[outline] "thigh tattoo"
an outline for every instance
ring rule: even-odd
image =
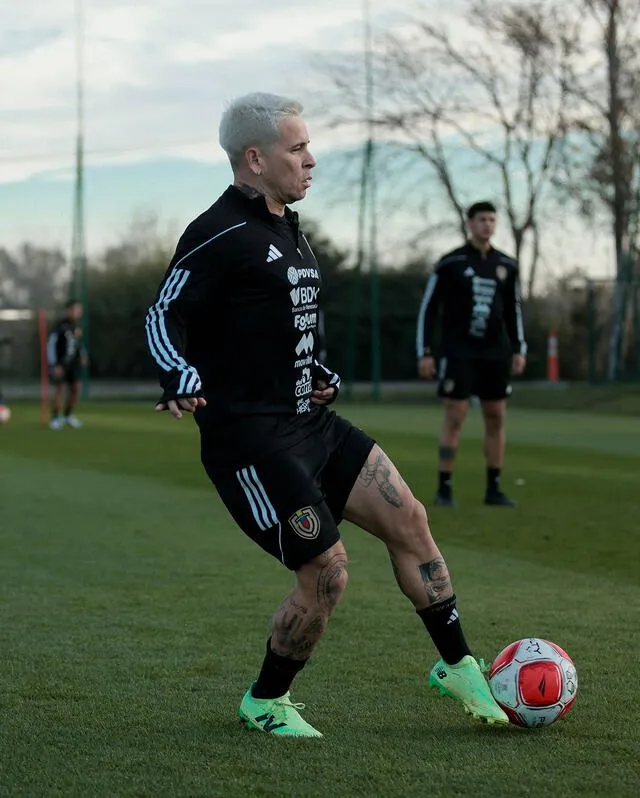
[[[379,451],[373,459],[368,459],[360,472],[359,479],[367,487],[375,482],[381,495],[385,501],[395,507],[399,508],[403,506],[403,501],[399,491],[391,482],[392,466],[389,460],[384,453]]]

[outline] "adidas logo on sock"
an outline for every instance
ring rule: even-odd
[[[266,262],[271,262],[283,257],[282,253],[272,244],[269,247],[268,256]]]
[[[447,625],[451,624],[457,620],[458,620],[459,616],[457,609],[454,608],[448,620],[447,621]]]

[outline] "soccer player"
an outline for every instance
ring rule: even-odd
[[[78,400],[81,374],[81,367],[88,362],[87,354],[82,341],[82,330],[79,323],[82,317],[83,311],[81,303],[75,300],[71,300],[67,303],[64,317],[58,321],[48,337],[47,354],[51,382],[55,387],[52,405],[52,414],[49,427],[57,431],[63,428],[65,424],[73,428],[79,429],[84,425],[73,413]],[[63,416],[61,412],[63,407],[63,393],[66,385],[66,396]]]
[[[252,94],[233,101],[221,116],[220,141],[230,160],[234,181],[209,209],[187,226],[146,320],[147,345],[159,368],[163,393],[155,408],[180,419],[185,411],[194,413],[200,431],[202,464],[235,522],[257,544],[295,574],[294,586],[275,613],[261,669],[242,699],[238,713],[248,727],[281,736],[317,737],[322,735],[299,714],[304,705],[291,703],[290,687],[316,647],[347,584],[347,556],[337,525],[346,518],[379,539],[387,547],[397,582],[423,622],[441,656],[430,675],[430,685],[459,700],[471,714],[490,723],[507,723],[465,641],[447,566],[432,537],[425,512],[382,449],[370,437],[327,407],[337,397],[341,379],[317,360],[320,277],[317,262],[289,204],[303,199],[311,185],[315,160],[310,151],[308,134],[299,102],[270,94]]]
[[[484,452],[486,460],[486,480],[485,505],[511,507],[517,504],[500,490],[500,476],[504,460],[506,403],[511,391],[511,375],[521,375],[525,367],[527,348],[523,327],[517,261],[491,246],[496,224],[496,207],[488,202],[478,202],[470,207],[467,214],[470,237],[465,245],[443,256],[427,282],[417,321],[417,352],[419,376],[429,380],[436,376],[434,338],[439,331],[438,395],[444,399],[444,421],[440,437],[438,485],[435,504],[453,508],[452,475],[462,427],[468,412],[470,396],[477,396],[481,404],[484,423]]]

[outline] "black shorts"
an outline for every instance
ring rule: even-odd
[[[52,385],[71,384],[81,381],[81,364],[70,364],[64,367],[63,374],[57,378],[54,374],[53,368],[50,369],[50,381]]]
[[[458,400],[465,400],[475,395],[482,401],[497,401],[507,398],[511,393],[511,359],[455,358],[442,358],[439,364],[438,377],[439,381],[438,390],[438,395],[443,398]]]
[[[227,509],[241,529],[264,550],[278,559],[288,568],[294,571],[326,551],[340,539],[338,524],[352,488],[375,442],[361,430],[330,410],[323,414],[317,430],[290,448],[284,449],[237,469],[223,469],[213,464],[204,438],[201,454],[203,464]]]

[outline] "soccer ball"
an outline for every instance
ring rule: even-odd
[[[555,643],[543,639],[529,638],[510,643],[494,660],[489,671],[489,685],[494,698],[515,725],[533,728],[550,725],[565,715],[571,708],[576,697],[578,682],[575,665],[567,653]]]
[[[0,424],[8,423],[11,417],[11,411],[9,407],[5,405],[0,404]]]

